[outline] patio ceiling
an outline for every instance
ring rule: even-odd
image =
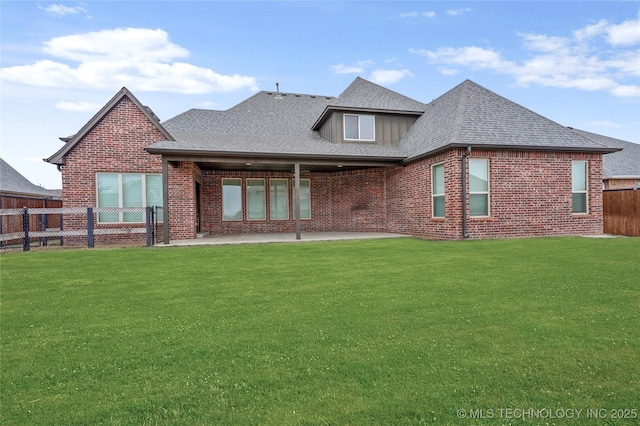
[[[164,158],[168,163],[185,162],[193,162],[202,170],[243,171],[284,171],[293,173],[295,163],[299,164],[301,173],[312,172],[332,173],[350,170],[398,165],[397,161],[365,160],[323,159],[295,158],[251,157],[211,157],[189,156],[177,156],[165,155]]]

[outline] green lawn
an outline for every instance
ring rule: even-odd
[[[5,254],[1,256],[0,424],[11,425],[295,424],[369,425],[374,424],[564,424],[637,425],[640,407],[640,239],[550,238],[494,241],[434,242],[408,239],[205,247],[68,250]],[[617,413],[634,419],[612,419]]]

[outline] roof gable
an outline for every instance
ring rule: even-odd
[[[400,111],[423,112],[426,106],[425,104],[405,96],[364,79],[358,76],[339,96],[335,101],[331,102],[330,107],[343,107],[357,109],[373,109],[391,111]]]
[[[160,131],[168,140],[174,140],[171,135],[160,123],[158,119],[150,108],[143,105],[140,102],[126,87],[123,87],[112,99],[81,128],[79,132],[70,137],[60,138],[66,143],[62,148],[50,157],[43,160],[50,163],[60,165],[65,164],[65,156],[106,116],[110,113],[113,108],[117,105],[126,97],[132,101],[140,110]]]
[[[379,111],[390,113],[408,113],[416,115],[422,114],[427,105],[371,82],[358,76],[335,100],[330,103],[318,118],[313,126],[314,130],[318,129],[322,123],[326,120],[332,111],[360,111],[364,112]]]

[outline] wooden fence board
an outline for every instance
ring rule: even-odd
[[[605,233],[610,234],[632,236],[640,236],[640,190],[620,190],[618,191],[604,191],[603,196],[603,227]]]

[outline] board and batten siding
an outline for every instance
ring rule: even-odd
[[[397,145],[400,140],[416,121],[419,116],[388,114],[382,114],[362,113],[362,115],[373,115],[375,116],[375,144],[387,146],[392,145]],[[334,112],[323,124],[319,130],[320,136],[335,143],[374,143],[369,141],[364,141],[360,142],[351,140],[347,141],[344,140],[343,120],[344,112]],[[357,115],[357,112],[349,112],[345,113]]]

